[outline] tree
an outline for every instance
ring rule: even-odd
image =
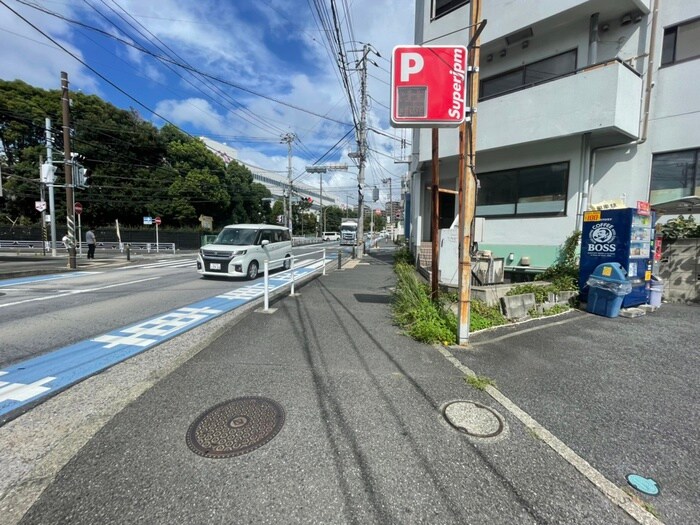
[[[342,219],[346,217],[346,212],[337,206],[330,206],[324,207],[325,225],[325,231],[339,231]]]

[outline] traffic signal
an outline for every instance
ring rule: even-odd
[[[85,188],[90,185],[90,181],[91,173],[89,169],[83,167],[79,167],[76,171],[76,178],[74,181],[74,186],[78,188]]]

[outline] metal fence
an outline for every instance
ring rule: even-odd
[[[124,253],[128,245],[131,252],[160,253],[176,253],[176,248],[175,243],[164,243],[136,242],[127,243],[111,242],[96,242],[96,250],[101,250],[105,252],[115,252]],[[52,250],[50,241],[0,240],[0,252],[5,251],[22,251],[27,252],[48,251]],[[87,252],[87,243],[76,243],[76,250],[80,252],[84,251]],[[56,250],[65,250],[65,246],[63,242],[57,242]]]

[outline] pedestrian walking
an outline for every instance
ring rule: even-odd
[[[95,250],[96,246],[96,237],[91,227],[86,234],[86,241],[88,248],[87,259],[94,259]]]

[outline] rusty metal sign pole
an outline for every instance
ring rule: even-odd
[[[433,300],[437,299],[439,291],[438,288],[438,270],[439,248],[439,151],[439,137],[438,128],[432,128],[432,210],[431,225],[432,247],[431,274],[431,295]]]
[[[478,32],[480,29],[478,25],[481,19],[481,0],[470,0],[470,42],[468,60],[469,79],[468,88],[468,106],[470,113],[470,121],[462,124],[459,129],[459,230],[460,234],[459,253],[459,278],[458,285],[459,293],[458,316],[458,345],[468,345],[470,322],[471,252],[472,241],[471,234],[475,208],[476,184],[475,171],[476,131],[477,117],[476,108],[479,86],[479,76],[478,72],[480,53]]]

